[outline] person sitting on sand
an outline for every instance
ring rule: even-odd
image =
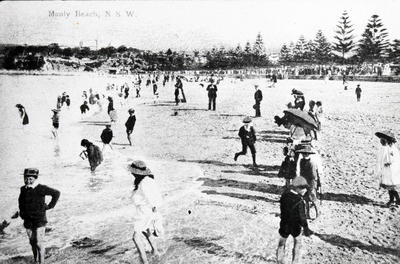
[[[23,224],[26,230],[32,250],[35,263],[45,263],[45,247],[44,243],[45,231],[45,227],[47,223],[46,211],[54,208],[60,196],[60,192],[57,190],[49,187],[45,185],[39,184],[38,180],[39,170],[35,168],[26,168],[24,171],[24,181],[25,185],[20,188],[20,194],[18,199],[19,207],[19,211],[14,214],[11,218],[16,218],[19,216],[24,220]],[[49,204],[46,204],[45,200],[45,196],[51,196],[51,200]]]
[[[111,124],[105,124],[106,128],[102,131],[102,133],[100,137],[103,143],[103,147],[102,152],[104,152],[106,146],[108,146],[112,149],[111,150],[113,149],[112,146],[111,142],[113,137],[113,131],[111,129]]]
[[[130,135],[132,134],[136,121],[135,110],[132,108],[128,110],[129,116],[129,117],[125,124],[127,136],[127,138],[129,142],[130,146],[132,146],[131,138]]]
[[[303,235],[310,236],[313,232],[309,229],[305,212],[305,203],[303,199],[304,194],[307,192],[308,185],[306,180],[302,177],[296,177],[293,181],[290,189],[283,193],[280,199],[280,212],[281,210],[280,218],[281,218],[279,231],[280,237],[277,252],[277,262],[281,264],[285,263],[285,257],[286,241],[290,234],[293,237],[294,243],[292,259],[292,263],[301,263],[302,235],[302,228],[303,230]]]
[[[24,106],[20,104],[17,104],[16,106],[18,109],[20,116],[22,120],[22,125],[24,126],[29,124],[29,119]]]
[[[387,204],[388,207],[394,205],[396,199],[396,204],[400,206],[400,198],[398,192],[400,189],[400,155],[399,151],[395,145],[396,141],[394,134],[389,131],[388,131],[374,133],[380,140],[381,145],[379,151],[378,149],[376,174],[379,180],[380,187],[388,190],[389,196],[389,201]]]
[[[240,129],[238,134],[241,140],[242,146],[242,151],[234,154],[234,160],[237,161],[238,157],[241,155],[246,155],[247,153],[247,147],[249,147],[252,155],[253,165],[255,167],[257,167],[256,160],[256,151],[255,146],[256,138],[255,131],[252,125],[251,126],[251,121],[252,121],[250,117],[245,117],[243,121],[244,124]]]
[[[81,147],[82,146],[86,148],[86,150],[80,153],[80,157],[83,159],[87,157],[90,165],[90,168],[92,172],[100,165],[103,160],[103,156],[101,151],[99,147],[95,145],[91,142],[86,139],[82,139],[81,143]]]
[[[60,118],[59,114],[60,110],[56,109],[52,109],[53,114],[52,118],[51,116],[53,128],[52,133],[54,137],[55,138],[59,137],[58,136],[59,120]]]
[[[142,264],[148,264],[148,262],[145,250],[145,241],[147,241],[152,249],[151,253],[157,255],[159,254],[155,244],[150,237],[154,236],[158,237],[163,233],[162,220],[158,211],[161,204],[161,194],[155,182],[153,174],[143,161],[137,160],[128,165],[128,170],[134,177],[134,188],[132,197],[135,211],[133,223],[133,228],[134,230],[132,238],[139,254]]]

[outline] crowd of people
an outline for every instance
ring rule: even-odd
[[[275,121],[278,126],[282,125],[289,130],[289,136],[283,148],[284,157],[277,175],[285,180],[284,189],[280,199],[281,222],[278,230],[280,237],[277,250],[277,263],[283,263],[287,238],[291,235],[294,239],[293,263],[299,263],[301,259],[302,235],[309,236],[313,234],[308,224],[308,219],[317,218],[321,212],[316,199],[321,197],[321,189],[323,181],[323,163],[319,152],[317,132],[323,129],[324,115],[321,100],[309,100],[307,105],[304,93],[296,89],[292,89],[293,101],[287,104],[282,117],[276,116]],[[165,86],[169,81],[175,82],[174,96],[176,105],[187,102],[184,94],[183,81],[202,81],[208,83],[205,92],[208,96],[208,110],[216,111],[217,85],[224,79],[213,76],[207,76],[202,79],[198,76],[191,79],[171,73],[154,73],[147,76],[136,75],[131,85],[124,83],[119,87],[115,84],[107,84],[104,93],[97,93],[90,89],[82,93],[83,104],[79,106],[83,118],[96,105],[99,111],[103,111],[102,102],[106,97],[108,101],[107,112],[110,120],[100,134],[102,149],[87,139],[81,139],[81,146],[85,148],[79,156],[88,160],[92,172],[103,162],[103,153],[107,147],[113,152],[112,142],[114,133],[112,127],[118,120],[117,110],[120,105],[130,105],[130,87],[134,87],[136,91],[135,97],[139,99],[143,79],[147,79],[144,85],[152,88],[155,104],[159,95],[158,82]],[[137,160],[127,165],[127,169],[133,176],[133,203],[136,211],[132,239],[138,251],[141,262],[147,264],[148,262],[145,250],[145,242],[149,244],[154,255],[159,253],[152,238],[163,234],[162,218],[158,211],[162,200],[153,174],[144,161]],[[13,218],[20,216],[24,221],[35,261],[44,264],[44,228],[47,222],[46,211],[54,207],[61,194],[55,189],[37,183],[39,168],[25,168],[24,173],[24,185],[20,191],[18,212],[14,214]],[[381,146],[378,153],[376,174],[380,181],[380,186],[388,191],[390,199],[386,206],[400,205],[398,190],[400,186],[400,154],[395,144],[396,138],[389,130],[375,133],[380,140]],[[255,144],[257,140],[256,132],[252,124],[252,117],[246,116],[237,134],[241,140],[241,151],[234,154],[235,162],[242,155],[246,155],[249,147],[252,156],[253,168],[257,171],[256,152]],[[58,138],[59,116],[64,104],[69,108],[71,104],[68,94],[64,93],[57,100],[56,108],[52,110],[53,136]],[[136,122],[135,108],[129,108],[125,125],[128,144],[133,146],[131,136],[134,130]],[[254,101],[255,118],[261,117],[260,107],[263,95],[259,86],[255,85]],[[23,125],[30,124],[25,108],[18,103],[17,106]],[[356,92],[358,103],[361,96],[361,89],[358,85]],[[51,196],[52,200],[48,205],[45,201],[45,196]],[[277,79],[276,75],[270,79],[275,86]],[[119,101],[114,104],[114,97]]]

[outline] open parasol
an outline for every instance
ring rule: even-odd
[[[287,109],[289,110],[284,110],[285,116],[289,122],[295,125],[305,128],[309,128],[312,130],[318,130],[318,124],[316,120],[306,112],[298,109]]]

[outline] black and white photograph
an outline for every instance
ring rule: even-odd
[[[134,0],[128,1],[55,0],[51,1],[0,1],[0,136],[0,263],[9,264],[47,263],[74,264],[301,264],[399,264],[400,258],[400,109],[400,0]]]

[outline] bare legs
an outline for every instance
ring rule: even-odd
[[[301,257],[302,241],[302,237],[301,235],[295,238],[294,239],[294,245],[292,253],[292,262],[293,264],[297,264],[301,263]],[[279,264],[283,264],[284,262],[285,255],[286,241],[287,239],[283,237],[280,237],[278,246],[277,251],[277,263]]]
[[[35,262],[35,263],[39,263],[43,264],[44,263],[45,253],[44,241],[45,231],[45,227],[42,227],[38,228],[26,229],[30,244],[31,244],[33,254]]]
[[[158,255],[158,252],[155,246],[154,242],[151,241],[150,236],[148,233],[144,232],[140,233],[135,231],[132,238],[138,251],[142,264],[146,264],[150,263],[148,262],[145,250],[145,246],[144,242],[143,237],[144,236],[150,245],[152,250],[151,253],[157,255]],[[140,235],[142,234],[143,236]]]

